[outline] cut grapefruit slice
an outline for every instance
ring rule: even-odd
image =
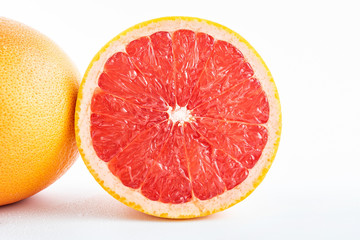
[[[238,34],[223,26],[203,19],[184,17],[167,17],[141,23],[123,32],[102,48],[92,61],[83,79],[79,92],[76,111],[76,131],[78,147],[86,165],[99,184],[114,197],[132,208],[156,216],[171,218],[189,218],[207,215],[226,209],[247,197],[263,179],[275,156],[279,143],[281,128],[281,117],[280,104],[275,84],[269,71],[262,59],[250,45]]]

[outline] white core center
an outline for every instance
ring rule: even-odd
[[[170,106],[167,112],[169,115],[169,119],[173,121],[174,123],[179,121],[181,123],[179,124],[184,124],[184,122],[190,122],[192,119],[191,111],[187,110],[187,108],[185,107],[181,107],[177,105],[175,109],[174,109],[171,107]]]

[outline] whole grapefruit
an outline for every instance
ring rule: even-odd
[[[77,69],[66,54],[52,41],[47,37],[35,30],[18,22],[4,18],[0,18],[0,148],[0,205],[10,204],[29,197],[47,187],[64,174],[76,159],[78,153],[75,141],[73,121],[74,121],[74,111],[80,76]]]

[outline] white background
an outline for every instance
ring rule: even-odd
[[[360,138],[359,76],[360,62],[360,7],[357,1],[209,1],[182,0],[174,1],[105,1],[10,1],[0,0],[0,15],[25,23],[48,36],[65,50],[83,74],[92,58],[101,47],[117,34],[137,23],[154,18],[175,15],[196,16],[220,23],[239,33],[251,43],[267,63],[275,79],[281,98],[283,117],[283,131],[279,151],[273,165],[263,183],[244,201],[225,211],[208,217],[191,220],[167,220],[151,217],[131,209],[113,199],[93,179],[80,158],[60,180],[42,192],[24,201],[0,208],[0,239],[199,239],[359,239],[360,233]]]

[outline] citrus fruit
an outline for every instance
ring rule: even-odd
[[[114,197],[127,205],[145,213],[166,218],[189,218],[207,215],[226,209],[248,196],[262,180],[267,172],[275,156],[279,142],[281,127],[280,103],[274,81],[264,62],[251,46],[238,34],[223,26],[206,20],[188,17],[166,17],[141,23],[121,33],[102,48],[92,61],[80,85],[75,116],[75,125],[78,147],[86,165],[99,184]]]
[[[77,157],[78,153],[75,139],[73,119],[80,76],[77,70],[70,60],[60,48],[48,38],[37,31],[20,23],[4,18],[0,18],[0,151],[0,205],[12,203],[28,197],[40,191],[58,179],[71,165]]]

